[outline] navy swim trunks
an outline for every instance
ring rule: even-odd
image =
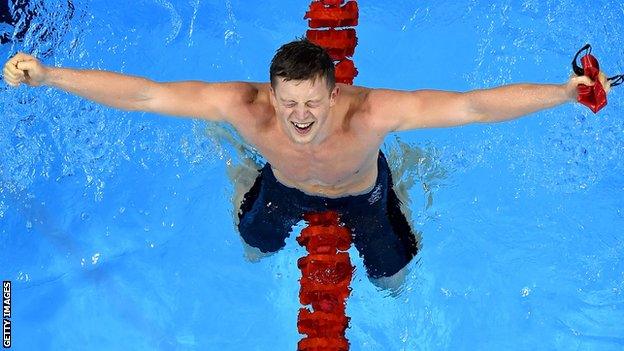
[[[361,256],[369,276],[375,278],[392,276],[408,264],[417,253],[418,244],[415,236],[405,216],[400,209],[400,202],[393,188],[392,176],[385,155],[380,151],[378,158],[378,175],[375,185],[369,193],[335,198],[309,195],[295,188],[287,187],[276,179],[269,163],[265,164],[255,182],[243,199],[239,213],[239,232],[247,244],[264,252],[274,252],[285,246],[285,239],[289,236],[293,226],[303,218],[303,212],[334,210],[340,214],[341,221],[352,230],[352,241]]]

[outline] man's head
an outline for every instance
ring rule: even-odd
[[[305,39],[301,39],[284,45],[278,49],[271,63],[270,71],[271,89],[272,97],[278,119],[287,134],[296,143],[307,143],[313,141],[320,131],[322,132],[318,139],[327,136],[328,126],[326,122],[330,109],[334,105],[338,90],[335,83],[334,68],[333,61],[323,48]]]
[[[296,80],[294,81],[324,79],[330,92],[334,88],[335,84],[334,66],[333,61],[324,48],[313,43],[304,38],[283,45],[277,51],[271,62],[270,73],[271,88],[275,89],[280,78],[285,81]]]

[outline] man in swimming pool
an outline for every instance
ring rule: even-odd
[[[333,62],[322,48],[304,40],[297,40],[281,47],[273,58],[270,69],[270,83],[227,82],[209,83],[194,81],[159,83],[147,79],[102,71],[68,69],[44,66],[34,57],[20,53],[11,58],[4,67],[4,81],[13,86],[25,83],[32,86],[49,85],[116,108],[229,122],[249,144],[253,145],[268,161],[242,202],[239,215],[239,230],[244,240],[247,253],[264,255],[282,248],[293,224],[298,222],[303,211],[335,209],[341,213],[342,219],[353,231],[353,241],[360,254],[372,281],[383,287],[396,287],[403,281],[406,266],[417,253],[417,242],[408,222],[399,208],[399,201],[392,187],[392,179],[385,157],[379,149],[387,133],[405,130],[504,121],[567,102],[576,100],[578,84],[594,85],[588,77],[573,77],[565,84],[518,84],[461,93],[435,90],[402,91],[335,84]],[[608,91],[609,85],[602,74],[601,81]]]

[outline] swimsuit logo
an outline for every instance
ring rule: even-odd
[[[369,204],[371,204],[371,205],[377,201],[381,198],[381,186],[379,185],[377,185],[372,192],[372,193],[368,200]]]

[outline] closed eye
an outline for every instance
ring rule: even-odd
[[[318,101],[314,101],[306,103],[307,106],[310,107],[315,108],[313,107],[318,107],[319,103]]]

